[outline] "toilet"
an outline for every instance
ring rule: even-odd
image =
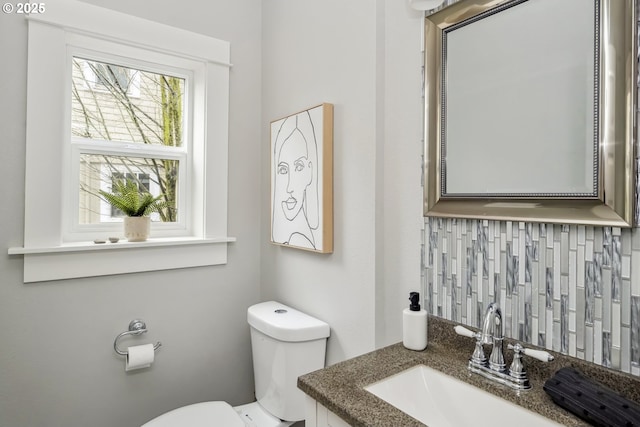
[[[172,410],[145,423],[142,427],[211,427],[215,426],[234,427],[286,427],[304,419],[304,393],[297,388],[297,378],[301,375],[323,368],[325,361],[326,341],[330,333],[329,324],[275,301],[269,301],[250,306],[246,317],[250,326],[255,385],[256,402],[234,407],[223,401],[197,403]]]

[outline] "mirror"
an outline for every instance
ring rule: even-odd
[[[635,188],[634,155],[637,55],[637,25],[635,0],[463,0],[425,18],[425,215],[434,216],[603,225],[632,227]]]

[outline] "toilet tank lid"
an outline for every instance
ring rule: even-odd
[[[278,340],[288,342],[294,342],[309,341],[318,339],[327,338],[330,334],[330,328],[328,324],[322,321],[276,301],[269,301],[254,305],[249,307],[247,316],[248,322],[252,327],[266,335]]]

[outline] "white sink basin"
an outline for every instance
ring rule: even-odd
[[[487,427],[513,426],[524,427],[562,426],[544,417],[459,380],[423,365],[419,365],[365,387],[366,390],[430,427],[458,427],[462,426]]]

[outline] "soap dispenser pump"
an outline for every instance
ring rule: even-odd
[[[418,292],[410,292],[409,298],[410,302],[409,308],[404,309],[403,314],[403,344],[407,349],[419,351],[424,350],[427,345],[427,310],[421,309],[419,302],[420,297]]]

